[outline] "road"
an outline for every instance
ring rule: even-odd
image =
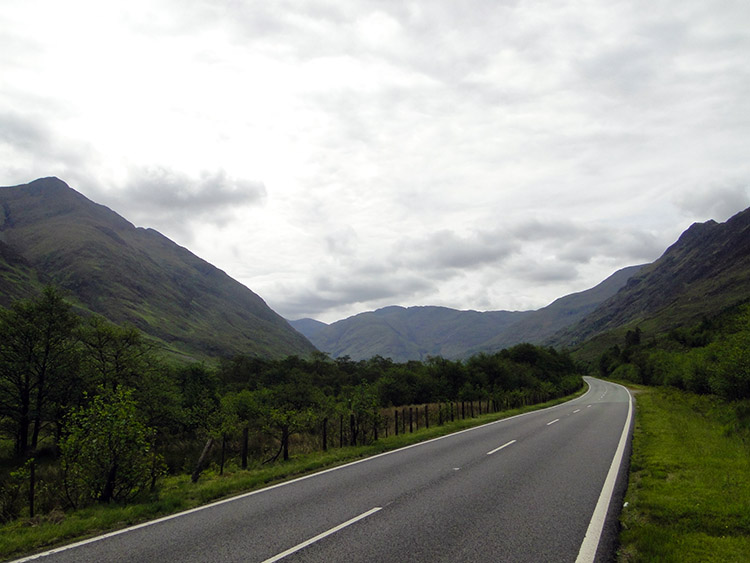
[[[541,562],[592,561],[599,542],[600,521],[609,512],[597,561],[612,548],[613,531],[609,524],[617,514],[620,500],[617,490],[610,506],[608,492],[620,465],[612,462],[619,447],[623,450],[631,421],[631,397],[624,387],[588,377],[589,390],[584,396],[561,405],[493,423],[305,477],[70,547],[34,556],[45,562],[216,562],[239,561],[247,562],[424,561]],[[619,468],[620,484],[627,467]]]

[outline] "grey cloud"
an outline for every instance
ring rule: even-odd
[[[113,208],[138,225],[157,228],[166,234],[177,233],[185,240],[191,241],[193,236],[191,225],[196,221],[222,226],[237,207],[261,204],[267,196],[263,183],[230,177],[224,170],[205,171],[195,176],[160,166],[132,168],[126,181],[114,191],[103,188],[106,184],[89,183],[88,193],[95,199]]]
[[[357,248],[358,238],[356,231],[351,227],[347,227],[325,235],[325,241],[327,250],[329,254],[336,256],[350,256],[354,254]]]
[[[403,245],[407,258],[422,267],[428,267],[432,269],[461,269],[475,267],[487,264],[498,264],[511,255],[518,247],[516,243],[500,232],[478,231],[466,236],[461,236],[450,230],[441,230],[430,235],[424,239],[408,241]]]
[[[87,143],[64,138],[56,134],[47,126],[45,118],[40,115],[7,111],[0,114],[0,145],[5,145],[9,147],[22,158],[28,158],[40,169],[37,173],[48,175],[54,173],[62,176],[67,170],[78,171],[94,158],[95,152]]]
[[[552,261],[535,261],[532,259],[527,259],[522,266],[513,272],[521,279],[539,284],[545,284],[549,283],[571,281],[578,278],[578,271],[574,265],[556,260]]]
[[[370,302],[423,291],[431,287],[431,283],[414,275],[394,273],[393,275],[376,278],[360,278],[356,275],[352,278],[339,279],[328,276],[317,278],[316,283],[316,290],[324,295],[334,295],[344,303]]]
[[[137,169],[132,174],[125,189],[127,195],[139,203],[160,212],[212,214],[217,211],[239,205],[260,203],[266,196],[266,189],[262,183],[232,178],[223,170],[202,172],[198,177],[192,177],[184,173],[158,166]]]
[[[5,112],[0,115],[0,142],[7,143],[18,149],[28,150],[35,149],[41,146],[48,147],[51,143],[51,133],[37,121],[13,113]]]
[[[733,215],[747,208],[750,204],[750,181],[719,184],[700,189],[687,190],[674,200],[675,205],[688,216],[701,217],[710,217],[718,221],[724,221]]]
[[[304,316],[315,316],[326,311],[334,309],[345,309],[355,304],[363,310],[375,308],[434,290],[432,282],[410,273],[382,272],[373,277],[351,272],[339,277],[330,274],[316,278],[312,289],[306,288],[286,292],[282,301],[274,306],[282,315],[295,317]]]
[[[568,239],[580,235],[583,229],[571,222],[567,221],[530,219],[511,228],[512,235],[519,238],[524,241],[534,241],[552,239]]]

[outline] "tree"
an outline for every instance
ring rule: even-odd
[[[61,410],[53,405],[69,402],[72,391],[78,388],[76,369],[77,359],[75,330],[80,321],[57,289],[48,286],[38,298],[14,302],[9,310],[0,311],[0,413],[10,424],[17,457],[24,458],[37,447],[43,424],[51,419],[55,421]]]
[[[289,459],[289,442],[292,435],[304,429],[311,427],[318,417],[318,406],[323,400],[321,391],[311,383],[309,376],[298,369],[294,369],[288,376],[287,381],[283,383],[270,388],[262,389],[257,392],[258,404],[264,423],[265,430],[279,440],[279,450],[269,461],[277,459],[282,453],[285,461]]]
[[[100,388],[100,393],[86,406],[75,410],[70,417],[67,429],[69,433],[61,444],[61,463],[66,493],[71,504],[78,506],[94,501],[105,502],[131,500],[145,490],[152,478],[153,459],[150,450],[150,435],[153,431],[144,425],[138,415],[135,401],[130,390],[120,388],[115,391],[106,391]]]
[[[104,389],[116,389],[118,385],[123,384],[136,388],[142,375],[155,362],[152,352],[153,346],[146,342],[136,327],[116,325],[99,316],[92,316],[80,330],[80,339],[86,352],[84,364],[94,388],[100,386]]]
[[[242,469],[247,469],[248,463],[248,452],[249,432],[251,425],[259,425],[260,408],[255,393],[248,390],[243,390],[236,393],[228,393],[222,397],[221,401],[224,423],[228,431],[237,429],[241,431],[242,435],[241,464]]]

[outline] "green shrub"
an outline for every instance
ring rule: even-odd
[[[136,404],[129,391],[125,391],[121,388],[114,392],[101,391],[88,405],[74,412],[68,425],[69,435],[61,442],[61,461],[65,489],[68,499],[73,506],[85,505],[95,501],[106,502],[131,500],[145,490],[151,479],[151,470],[153,459],[150,449],[148,437],[149,431],[137,416]]]

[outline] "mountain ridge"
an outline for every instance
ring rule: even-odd
[[[631,278],[619,292],[604,302],[591,314],[557,334],[550,342],[555,345],[575,346],[609,331],[642,323],[654,331],[665,331],[685,323],[698,321],[705,316],[709,316],[750,297],[750,208],[736,214],[722,224],[712,220],[691,225],[656,261],[648,265]]]
[[[330,354],[334,358],[348,356],[355,360],[366,359],[377,354],[397,361],[423,360],[430,356],[441,356],[451,359],[461,359],[480,352],[493,352],[522,342],[541,343],[561,328],[579,319],[624,284],[628,278],[643,266],[633,266],[620,270],[593,288],[558,298],[546,307],[535,311],[490,311],[458,310],[444,307],[428,306],[401,307],[391,306],[358,314],[327,325],[313,319],[300,319],[289,323],[307,337],[317,348]]]
[[[3,254],[22,256],[40,282],[54,283],[70,293],[83,309],[103,315],[117,323],[129,323],[181,353],[209,357],[243,354],[271,357],[292,354],[308,355],[314,351],[314,347],[277,314],[256,294],[217,268],[153,229],[137,227],[107,207],[93,202],[57,178],[48,177],[25,184],[0,188],[0,242],[11,250]],[[15,296],[2,294],[4,307]],[[22,263],[17,261],[12,265],[17,273]]]

